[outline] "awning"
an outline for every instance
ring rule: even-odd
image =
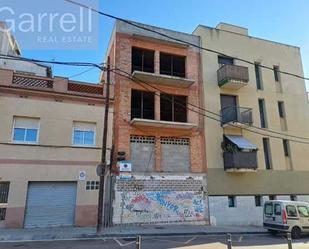
[[[249,149],[254,150],[259,148],[243,137],[242,136],[230,135],[225,135],[226,138],[234,144],[240,149]]]

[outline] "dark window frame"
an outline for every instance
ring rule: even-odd
[[[266,111],[266,107],[265,100],[261,98],[259,98],[258,101],[259,110],[260,118],[260,124],[261,128],[268,128],[267,115]]]
[[[145,72],[154,73],[155,61],[155,52],[154,50],[146,49],[138,47],[132,47],[131,50],[131,69],[132,73],[135,71],[140,71]],[[146,58],[144,57],[148,56],[146,55],[151,56],[151,58],[147,63],[152,64],[151,66],[147,67],[144,65],[146,64]],[[141,60],[140,63],[142,65],[138,65],[134,64],[135,59],[136,60]],[[141,53],[141,58],[138,58],[138,57],[137,53]]]
[[[220,66],[220,67],[224,65],[234,65],[234,59],[231,57],[229,57],[218,55],[218,63]]]
[[[282,139],[283,145],[283,149],[285,157],[290,157],[290,151],[289,140],[287,139]]]
[[[282,101],[278,101],[278,109],[279,117],[281,118],[285,118],[286,114],[285,116],[285,109],[284,102]]]
[[[269,138],[262,138],[263,140],[263,149],[265,162],[265,166],[266,170],[271,170],[272,168],[271,153],[270,146],[270,142]]]
[[[262,72],[261,69],[260,63],[256,62],[254,64],[255,71],[256,81],[256,86],[258,90],[263,90]]]
[[[182,78],[186,78],[186,56],[173,54],[162,52],[160,52],[160,74],[164,75],[168,75]],[[171,57],[169,58],[165,58],[165,60],[171,59],[170,60],[170,68],[168,71],[167,69],[163,70],[165,68],[163,67],[168,67],[168,64],[163,64],[164,62],[164,56],[167,57]],[[178,63],[184,64],[178,67],[179,70],[182,66],[183,68],[183,70],[176,71],[175,69],[177,61],[178,60],[179,60]]]
[[[277,65],[273,66],[273,69],[275,82],[280,82],[280,74],[279,70],[280,72],[279,66],[275,66]]]
[[[236,206],[236,196],[228,196],[228,207],[231,208],[235,208]]]
[[[263,202],[262,197],[263,196],[258,195],[254,197],[255,199],[255,206],[257,207],[261,207]]]
[[[131,120],[135,119],[133,118],[147,119],[154,120],[155,118],[155,93],[153,92],[137,90],[138,89],[131,89]],[[148,109],[144,108],[146,99],[145,100],[145,95],[151,95],[151,99],[149,98],[150,102],[151,108]],[[140,94],[140,99],[137,99],[136,98],[134,102],[134,94]],[[134,105],[138,104],[138,100],[140,101],[140,106],[138,106],[134,107]],[[150,113],[145,113],[148,112]]]
[[[269,200],[276,200],[276,195],[269,195]]]
[[[2,204],[6,204],[8,203],[8,199],[10,190],[10,182],[0,182],[0,203]],[[3,220],[5,220],[6,214],[6,206],[0,208],[0,221]]]
[[[188,96],[183,95],[179,95],[165,94],[161,93],[160,96],[160,120],[163,121],[177,122],[186,123],[188,122],[187,106],[188,100]],[[165,118],[168,116],[168,112],[171,112],[171,117],[169,118]],[[184,103],[181,102],[181,97],[182,99],[183,97]],[[170,108],[167,107],[171,104]],[[176,110],[178,109],[179,111]]]

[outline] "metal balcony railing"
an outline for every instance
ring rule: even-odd
[[[221,115],[221,124],[223,125],[229,123],[236,123],[244,125],[252,125],[253,121],[252,108],[243,107],[231,106],[230,107],[226,107],[224,108],[220,111]]]
[[[224,170],[256,170],[258,166],[257,161],[257,151],[253,151],[249,152],[234,152],[236,153],[230,152],[225,152],[223,153],[224,163]]]
[[[248,67],[239,66],[235,65],[230,65],[226,64],[219,68],[217,72],[218,84],[221,87],[229,87],[229,83],[231,88],[235,88],[235,89],[239,88],[248,84],[249,80],[249,74]]]

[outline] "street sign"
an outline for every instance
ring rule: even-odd
[[[86,180],[86,171],[79,171],[79,180],[83,181]]]
[[[131,161],[122,161],[118,162],[119,171],[122,172],[131,172],[132,170],[132,166]]]

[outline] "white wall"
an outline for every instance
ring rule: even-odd
[[[234,225],[245,226],[263,226],[263,207],[255,207],[255,196],[236,196],[236,207],[228,207],[228,196],[209,196],[210,221],[211,225],[216,226]],[[298,195],[297,198],[298,201],[304,201],[309,202],[309,195]],[[278,200],[290,200],[290,195],[282,195],[277,197]],[[269,196],[263,196],[263,202],[269,200]]]

